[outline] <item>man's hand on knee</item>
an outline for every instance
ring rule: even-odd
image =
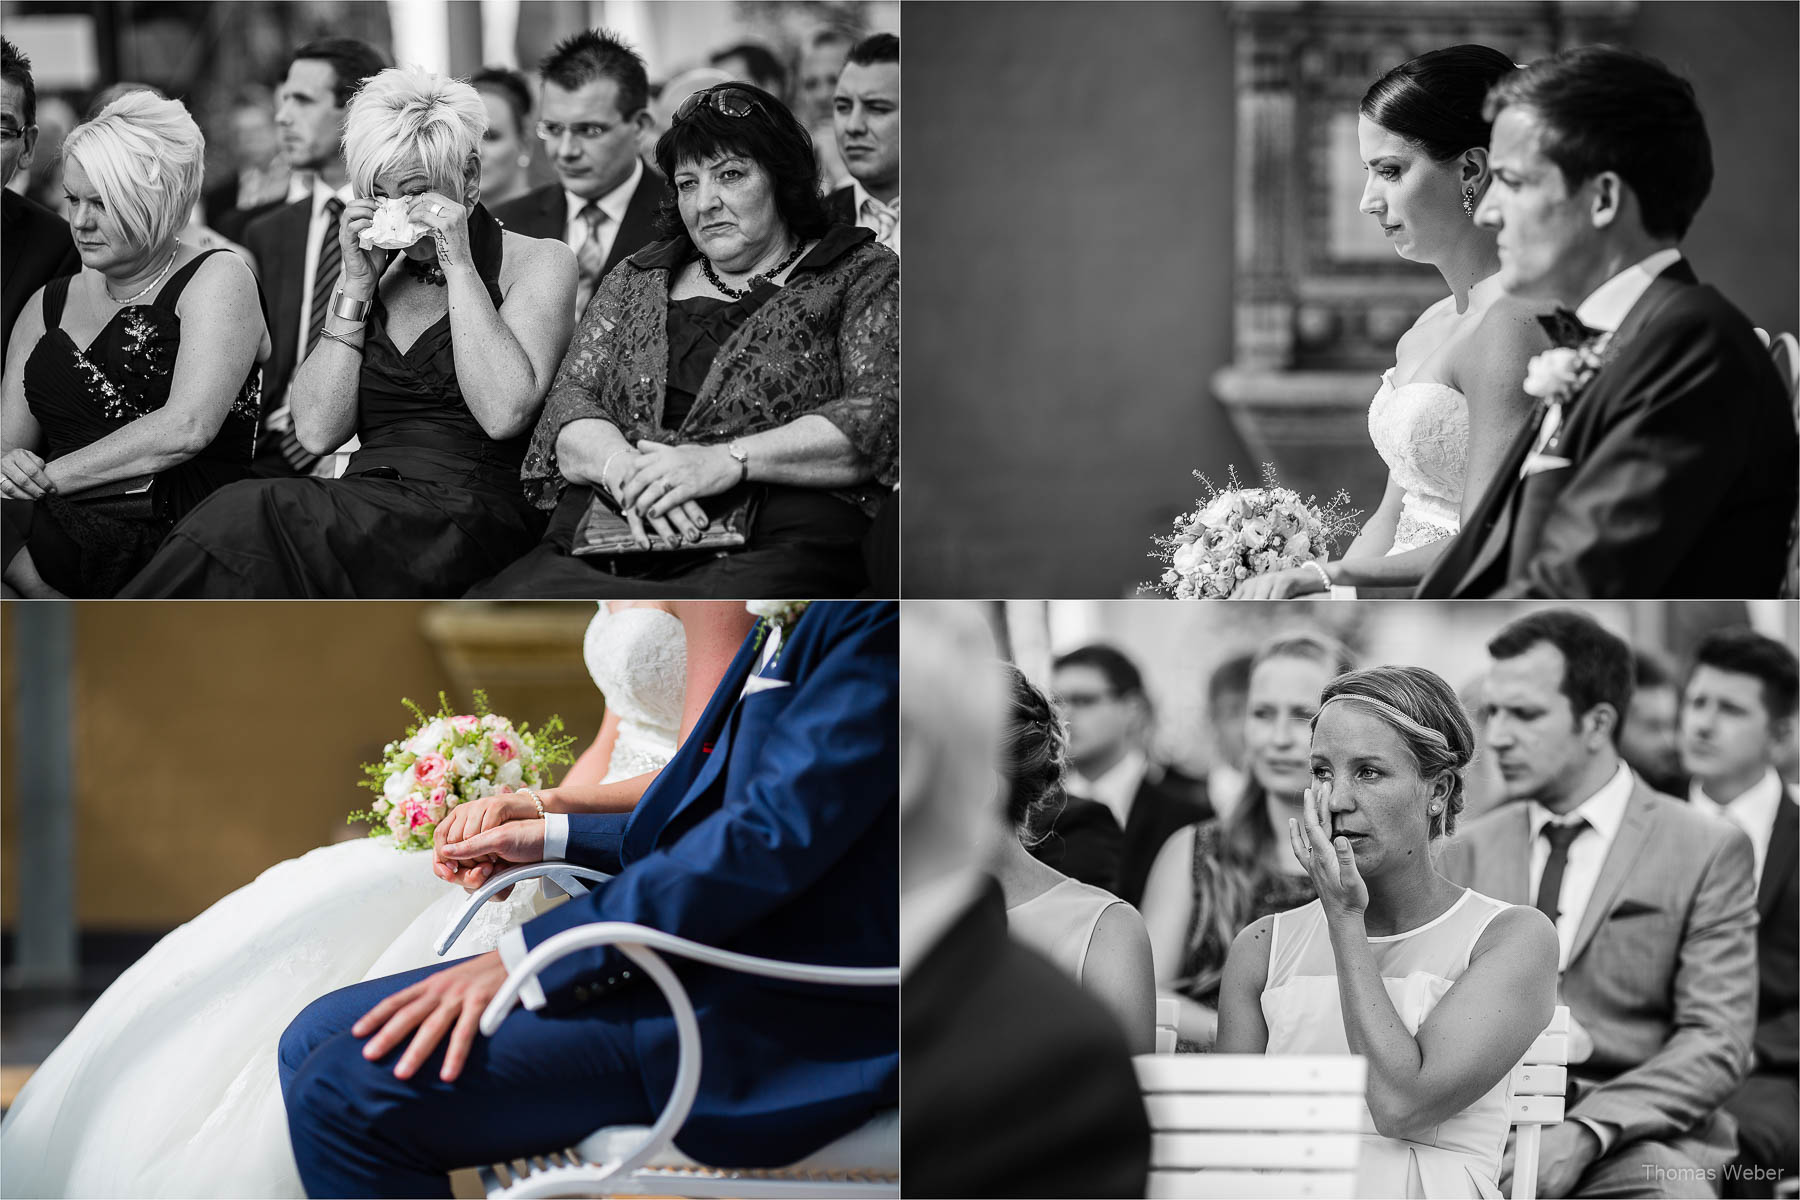
[[[459,1076],[478,1032],[481,1013],[503,984],[508,970],[495,950],[442,970],[386,998],[358,1020],[351,1030],[354,1037],[372,1036],[362,1049],[365,1059],[379,1060],[412,1034],[412,1040],[394,1068],[394,1075],[403,1080],[411,1077],[449,1033],[449,1040],[439,1078],[450,1083]]]

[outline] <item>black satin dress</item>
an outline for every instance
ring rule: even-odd
[[[149,559],[175,523],[218,488],[247,477],[257,428],[261,369],[253,365],[212,441],[194,457],[158,472],[144,498],[95,504],[54,495],[38,500],[3,501],[3,561],[8,565],[21,549],[29,548],[36,571],[50,587],[75,598],[112,597]],[[177,302],[200,266],[214,251],[199,255],[170,277],[152,301],[118,309],[86,348],[79,347],[60,323],[72,277],[57,278],[44,286],[44,332],[24,364],[24,397],[44,436],[43,458],[49,462],[100,441],[167,404],[183,333]]]
[[[543,530],[544,518],[525,500],[518,477],[529,434],[496,442],[482,430],[463,397],[455,372],[448,312],[402,353],[387,336],[385,309],[377,297],[369,315],[358,401],[358,448],[341,479],[295,478],[249,480],[221,490],[182,522],[125,594],[140,597],[456,597],[530,550]],[[470,218],[471,249],[477,271],[498,308],[503,231],[479,205]]]

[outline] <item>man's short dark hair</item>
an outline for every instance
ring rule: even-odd
[[[1053,670],[1059,672],[1069,667],[1087,667],[1098,671],[1106,678],[1109,689],[1121,697],[1144,694],[1142,676],[1135,664],[1123,653],[1111,645],[1095,643],[1082,646],[1054,659]]]
[[[755,42],[744,42],[716,52],[709,59],[710,66],[717,67],[724,61],[734,58],[741,58],[751,77],[749,81],[760,86],[766,86],[766,90],[779,94],[786,88],[787,71],[779,59],[767,47]]]
[[[327,62],[336,74],[333,92],[336,107],[344,107],[366,80],[390,66],[385,57],[376,47],[358,39],[343,37],[330,37],[307,42],[292,53],[289,64],[301,60],[315,60]]]
[[[1560,691],[1568,697],[1577,720],[1600,703],[1612,706],[1616,715],[1611,738],[1617,746],[1633,691],[1634,662],[1631,647],[1584,613],[1567,609],[1552,609],[1529,614],[1504,626],[1487,645],[1488,652],[1496,661],[1516,658],[1540,644],[1552,645],[1565,659]]]
[[[19,87],[22,91],[21,114],[24,126],[28,128],[36,123],[36,94],[30,59],[8,39],[0,38],[0,78]]]
[[[1793,650],[1777,640],[1740,627],[1719,630],[1706,636],[1696,648],[1687,681],[1692,679],[1693,669],[1703,666],[1757,678],[1762,686],[1764,705],[1772,721],[1792,719],[1800,708],[1800,665]]]
[[[1254,651],[1245,651],[1234,655],[1220,663],[1214,670],[1207,681],[1206,696],[1209,710],[1216,709],[1221,696],[1232,693],[1247,693],[1255,655]]]
[[[900,56],[900,40],[896,35],[886,32],[873,34],[856,43],[850,50],[847,63],[862,66],[891,62],[898,63]]]
[[[643,58],[621,39],[603,30],[587,29],[572,35],[556,45],[540,62],[538,69],[542,79],[566,91],[573,91],[601,79],[612,80],[617,90],[617,107],[622,118],[629,119],[646,107],[649,99],[648,78]]]
[[[1663,688],[1673,688],[1677,686],[1676,672],[1668,661],[1660,655],[1646,650],[1633,648],[1634,691],[1645,691]]]
[[[503,66],[487,66],[473,73],[469,78],[469,83],[479,91],[492,92],[504,98],[514,113],[515,121],[522,137],[528,135],[530,131],[526,128],[526,120],[532,111],[533,103],[528,81],[519,73]]]
[[[1629,186],[1638,202],[1645,231],[1655,237],[1684,237],[1714,179],[1710,141],[1692,85],[1653,58],[1614,46],[1592,45],[1566,50],[1506,76],[1489,91],[1483,115],[1493,121],[1505,107],[1516,105],[1533,110],[1542,128],[1542,150],[1573,189],[1604,171],[1616,172]]]

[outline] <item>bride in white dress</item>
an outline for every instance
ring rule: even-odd
[[[1363,97],[1358,124],[1359,151],[1368,176],[1359,209],[1379,222],[1400,257],[1436,267],[1452,293],[1427,309],[1398,341],[1395,366],[1384,373],[1368,413],[1371,439],[1390,472],[1382,502],[1340,559],[1253,577],[1238,588],[1234,599],[1284,598],[1357,587],[1411,590],[1441,554],[1492,480],[1506,450],[1530,416],[1532,402],[1522,388],[1528,360],[1551,345],[1535,318],[1539,310],[1505,295],[1499,284],[1496,232],[1473,223],[1479,201],[1489,186],[1508,186],[1489,172],[1486,149],[1490,125],[1480,114],[1487,88],[1514,68],[1510,58],[1485,46],[1462,45],[1421,55],[1387,72]]]
[[[303,1197],[288,1138],[275,1058],[280,1034],[305,1004],[339,987],[439,962],[432,944],[467,898],[463,888],[434,875],[430,852],[397,852],[385,841],[363,839],[326,846],[275,866],[168,935],[111,986],[25,1085],[0,1128],[0,1195]],[[740,604],[601,604],[584,637],[585,663],[608,703],[600,735],[559,786],[539,793],[549,811],[618,811],[632,807],[695,722],[753,620]],[[534,882],[489,905],[470,924],[448,958],[492,950],[504,932],[546,906]],[[518,804],[517,797],[495,797],[482,804]]]

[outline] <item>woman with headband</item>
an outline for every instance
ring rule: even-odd
[[[1364,1146],[1359,1162],[1357,1194],[1418,1197],[1497,1196],[1508,1129],[1508,1075],[1551,1018],[1556,1002],[1557,940],[1550,922],[1534,908],[1509,905],[1458,886],[1435,871],[1431,843],[1451,833],[1463,804],[1462,773],[1473,755],[1473,732],[1453,690],[1437,675],[1418,667],[1381,667],[1343,675],[1325,688],[1312,730],[1310,787],[1300,817],[1289,822],[1288,841],[1318,890],[1318,901],[1256,921],[1236,939],[1227,962],[1220,1000],[1218,1051],[1240,1053],[1361,1055],[1368,1063]]]

